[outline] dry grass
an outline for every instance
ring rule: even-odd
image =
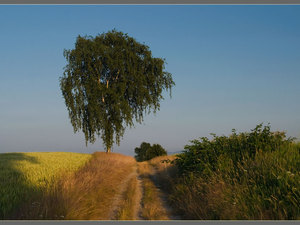
[[[147,178],[151,175],[153,174],[153,169],[150,164],[146,161],[144,162],[142,162],[138,163],[138,173],[140,174],[141,178]]]
[[[138,167],[139,173],[142,179],[143,187],[142,209],[142,217],[147,220],[168,220],[169,216],[167,211],[163,205],[163,203],[160,197],[160,194],[150,177],[153,175],[154,171],[152,166],[147,162],[143,162],[138,164],[139,165]]]
[[[132,178],[131,178],[129,182],[126,190],[123,194],[122,199],[120,203],[119,208],[117,212],[116,219],[119,220],[131,220],[135,219],[136,209],[135,210],[137,202],[135,201],[138,187],[137,185],[138,185],[137,177],[135,176]]]
[[[176,158],[176,155],[169,155],[167,156],[160,156],[149,160],[149,164],[152,165],[155,170],[155,177],[153,177],[153,178],[157,184],[158,183],[164,192],[169,193],[171,193],[173,185],[173,180],[177,173],[177,167],[169,162],[173,160]]]
[[[113,207],[114,199],[123,184],[123,180],[131,173],[135,167],[136,163],[135,159],[132,157],[114,153],[107,154],[103,152],[97,152],[93,154],[91,159],[84,167],[72,174],[66,174],[64,178],[54,184],[50,191],[43,196],[40,203],[34,211],[34,214],[29,213],[33,211],[28,210],[25,219],[57,219],[80,220],[109,220]]]
[[[162,162],[165,161],[171,161],[175,159],[176,157],[176,155],[167,155],[163,156],[159,156],[154,158],[150,160],[149,161],[150,164],[158,169],[159,171],[165,169],[171,165],[172,164]]]
[[[65,192],[67,206],[66,219],[103,220],[111,219],[108,216],[112,210],[112,202],[114,201],[114,197],[118,192],[122,183],[123,179],[127,177],[132,171],[136,162],[133,157],[123,155],[114,153],[109,154],[97,152],[87,166],[78,172],[68,180],[63,181],[63,189]]]
[[[170,196],[171,203],[173,208],[185,219],[195,220],[216,219],[224,219],[224,220],[232,218],[232,215],[236,213],[234,210],[234,206],[228,207],[228,197],[226,195],[227,192],[231,191],[228,185],[215,179],[208,183],[204,180],[199,178],[188,182],[184,180],[180,183],[179,182],[175,185],[174,185],[172,194]],[[227,207],[223,207],[226,205]]]

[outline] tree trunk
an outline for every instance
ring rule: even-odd
[[[107,148],[106,151],[106,153],[110,153],[111,152],[111,148]]]
[[[105,102],[103,94],[102,95],[102,102],[104,103]],[[99,77],[98,81],[99,87],[101,84],[100,79]]]

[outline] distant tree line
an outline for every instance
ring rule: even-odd
[[[151,147],[151,144],[146,142],[142,142],[140,146],[135,148],[135,152],[136,154],[135,159],[140,162],[142,161],[146,161],[158,156],[167,155],[167,152],[161,145],[157,144],[153,144]]]

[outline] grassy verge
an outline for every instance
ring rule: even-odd
[[[84,165],[92,156],[88,154],[54,152],[48,153],[8,153],[0,154],[0,219],[16,218],[16,214],[20,215],[23,213],[17,208],[22,208],[22,205],[27,201],[29,209],[33,211],[40,203],[38,199],[42,198],[43,194],[49,192],[53,185],[53,182],[61,177],[61,173],[72,173]]]

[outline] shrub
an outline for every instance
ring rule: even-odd
[[[234,129],[231,135],[227,137],[223,136],[219,137],[213,134],[213,139],[203,138],[199,141],[197,140],[192,141],[193,145],[186,145],[184,153],[178,155],[172,163],[177,165],[179,173],[170,195],[170,200],[175,207],[189,219],[300,219],[300,147],[299,143],[294,143],[292,138],[286,138],[285,132],[270,132],[270,126],[263,127],[261,123],[249,133],[244,133],[236,134]]]
[[[217,136],[212,133],[213,139],[209,140],[207,137],[203,137],[198,140],[191,140],[192,145],[186,145],[184,153],[178,155],[178,157],[175,162],[179,169],[179,172],[184,173],[189,172],[198,173],[202,175],[210,175],[212,171],[216,171],[219,157],[222,155],[231,158],[235,166],[239,163],[241,163],[245,157],[249,157],[253,159],[258,151],[267,152],[271,152],[276,150],[281,146],[288,143],[292,143],[293,138],[286,138],[285,132],[271,132],[269,125],[262,128],[262,124],[258,124],[249,134],[245,132],[238,134],[233,128],[231,136]]]

